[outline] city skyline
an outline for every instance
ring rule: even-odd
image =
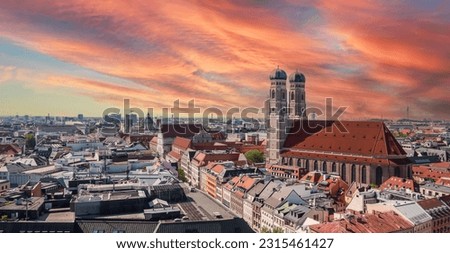
[[[297,69],[306,75],[307,106],[323,107],[326,97],[332,97],[336,106],[349,106],[342,118],[405,118],[408,106],[411,119],[431,118],[448,120],[450,72],[449,48],[450,36],[446,33],[450,20],[450,8],[442,1],[413,2],[409,1],[352,3],[341,1],[309,1],[300,4],[293,1],[260,1],[216,3],[212,2],[133,3],[125,2],[94,3],[87,1],[60,3],[1,1],[0,8],[0,115],[47,115],[76,116],[79,112],[89,116],[100,116],[105,109],[112,107],[122,108],[124,99],[130,99],[134,108],[153,108],[170,107],[177,98],[183,104],[194,98],[200,107],[217,107],[225,110],[231,107],[262,107],[262,101],[268,97],[269,73],[278,66],[290,74]]]

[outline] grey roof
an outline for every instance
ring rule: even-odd
[[[276,79],[281,80],[285,80],[287,79],[287,75],[285,71],[281,69],[277,68],[278,69],[273,70],[270,75],[270,77],[269,75],[270,80]]]
[[[276,197],[273,197],[273,196],[269,198],[264,202],[265,206],[269,206],[275,208],[279,206],[282,202],[281,200]]]
[[[449,195],[450,195],[450,187],[443,185],[439,185],[432,183],[428,183],[428,184],[420,186],[420,188],[427,189],[431,190],[445,193]]]
[[[282,184],[282,182],[280,181],[270,181],[270,182],[266,184],[266,186],[262,192],[260,193],[259,198],[264,199],[266,199],[270,197],[275,191],[274,189],[279,189]]]
[[[262,182],[259,182],[253,186],[248,192],[247,194],[252,196],[256,196],[260,194],[264,189],[266,185]]]
[[[303,82],[304,84],[305,80],[305,76],[297,70],[289,76],[289,81],[292,82]]]
[[[224,220],[202,221],[183,222],[167,223],[161,223],[157,229],[156,233],[253,233],[253,231],[246,222],[242,219],[238,218]]]
[[[38,129],[39,132],[48,132],[65,133],[75,133],[80,132],[78,128],[76,126],[72,125],[65,125],[63,126],[39,126]]]
[[[32,167],[27,165],[19,164],[8,164],[4,166],[9,173],[22,173],[24,171],[31,169]]]
[[[84,233],[154,233],[158,225],[158,222],[154,222],[143,220],[77,220],[75,227],[75,232]]]
[[[401,213],[415,225],[423,223],[431,220],[433,218],[421,207],[415,202],[403,202],[401,203],[395,203],[394,205],[399,212]]]
[[[53,222],[36,222],[30,221],[28,222],[0,222],[0,232],[9,233],[36,233],[38,232],[43,233],[47,232],[48,233],[74,232],[74,223],[72,222],[65,223]]]
[[[306,219],[307,218],[305,214],[309,213],[312,210],[306,206],[302,205],[298,205],[293,209],[284,217],[285,219],[295,223],[299,223],[301,221]]]

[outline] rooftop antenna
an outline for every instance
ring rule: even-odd
[[[106,150],[104,153],[104,157],[103,158],[104,164],[102,172],[102,174],[105,170],[106,172]]]
[[[409,115],[410,111],[409,110],[409,106],[407,106],[406,111],[406,119],[410,120],[409,119]]]

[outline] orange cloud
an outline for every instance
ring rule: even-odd
[[[449,20],[407,5],[360,1],[326,1],[300,4],[296,1],[258,2],[175,1],[167,3],[109,1],[98,3],[92,1],[23,3],[19,4],[15,1],[3,1],[0,5],[0,32],[2,36],[25,47],[96,72],[136,84],[132,86],[70,74],[62,76],[56,69],[44,78],[43,85],[68,87],[97,100],[118,104],[124,98],[131,98],[142,106],[169,106],[175,98],[184,101],[195,99],[202,106],[234,107],[261,106],[267,94],[269,72],[278,65],[290,72],[298,69],[306,74],[308,105],[323,105],[324,97],[333,97],[337,105],[349,105],[348,118],[395,117],[401,117],[407,105],[417,106],[417,116],[431,115],[447,118],[449,114],[440,109],[449,95],[449,35],[445,33]],[[443,13],[449,8],[442,8]]]

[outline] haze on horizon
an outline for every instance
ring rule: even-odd
[[[232,107],[261,107],[269,88],[268,74],[278,65],[289,74],[297,69],[306,75],[306,97],[308,106],[323,107],[326,97],[332,97],[335,106],[349,106],[343,118],[404,118],[409,105],[411,118],[450,119],[450,32],[450,5],[445,1],[342,1],[254,1],[179,1],[161,2],[135,1],[19,1],[6,0],[0,2],[0,115],[59,115],[76,116],[79,112],[89,116],[99,116],[108,107],[122,108],[124,99],[130,99],[132,107],[153,108],[170,107],[177,98],[183,104],[194,98],[199,107],[216,107],[226,109]]]

